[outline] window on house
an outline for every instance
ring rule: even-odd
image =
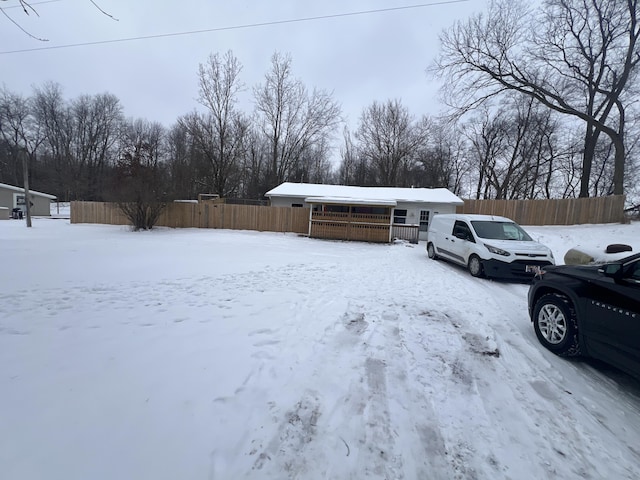
[[[394,223],[397,224],[404,224],[406,223],[407,211],[406,209],[395,209],[394,212]]]
[[[303,206],[303,204],[294,203],[293,205],[292,203],[292,207],[302,208]]]
[[[360,206],[353,206],[352,209],[352,213],[357,214],[363,214],[384,215],[388,215],[390,210],[386,207],[382,207]]]
[[[373,207],[372,210],[372,214],[381,215],[389,215],[390,212],[389,211],[390,209],[386,207]]]
[[[349,213],[349,206],[339,205],[325,205],[325,210],[326,212],[345,213]]]
[[[419,231],[425,232],[428,230],[429,218],[429,211],[425,210],[421,210],[420,213],[420,218]]]

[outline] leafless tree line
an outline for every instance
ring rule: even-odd
[[[526,199],[579,197],[583,176],[583,151],[579,126],[565,122],[561,116],[528,97],[511,94],[502,97],[500,102],[479,107],[453,123],[449,117],[414,119],[401,101],[393,100],[381,105],[375,102],[363,112],[358,128],[353,134],[345,129],[337,181],[344,184],[413,187],[445,187],[466,198]],[[614,185],[613,160],[615,153],[611,143],[600,142],[596,148],[590,178],[591,194],[595,196],[612,194]],[[633,152],[627,154],[629,166],[626,177],[628,190],[633,190],[638,178],[638,165]]]
[[[284,181],[331,182],[330,146],[333,133],[340,120],[340,108],[329,93],[316,89],[310,91],[292,75],[290,56],[273,54],[271,70],[265,75],[265,82],[253,88],[256,110],[249,115],[238,108],[238,96],[245,86],[240,82],[241,65],[230,51],[223,55],[211,55],[199,69],[199,102],[204,108],[184,115],[170,128],[142,119],[125,119],[118,99],[110,94],[83,96],[69,101],[65,100],[60,85],[50,83],[36,89],[30,97],[24,97],[4,89],[0,90],[0,182],[22,185],[23,174],[18,152],[28,153],[33,188],[52,193],[62,200],[119,200],[132,189],[131,181],[124,189],[124,178],[142,170],[134,167],[141,162],[145,167],[162,173],[152,177],[163,184],[154,189],[159,198],[196,198],[199,193],[216,193],[222,196],[261,199],[266,191]]]
[[[308,88],[293,76],[291,56],[275,54],[262,83],[251,88],[255,109],[243,112],[239,98],[247,89],[241,80],[242,65],[232,52],[211,55],[198,69],[200,109],[184,115],[169,129],[148,121],[124,119],[118,99],[108,94],[65,100],[58,85],[46,84],[27,99],[3,90],[0,99],[0,181],[21,185],[21,171],[18,152],[25,152],[32,167],[33,187],[54,193],[61,199],[107,200],[118,193],[118,161],[153,157],[164,197],[193,198],[206,191],[226,197],[261,199],[266,191],[284,181],[406,187],[446,187],[466,198],[551,198],[619,194],[640,195],[640,165],[637,154],[639,112],[635,100],[637,95],[640,27],[637,22],[637,0],[544,0],[537,11],[521,0],[493,0],[487,12],[457,23],[441,34],[442,51],[430,70],[443,80],[443,93],[449,109],[443,117],[414,116],[400,99],[376,100],[364,108],[352,132],[345,126],[337,164],[331,162],[336,134],[341,125],[340,108],[329,92]],[[144,143],[144,155],[134,154],[136,141]]]
[[[611,193],[622,194],[625,190],[627,163],[630,146],[627,136],[629,118],[637,114],[634,103],[637,90],[640,27],[638,23],[637,0],[544,0],[540,9],[532,10],[529,2],[522,0],[492,0],[487,14],[479,14],[456,24],[441,35],[442,51],[433,69],[445,80],[447,98],[451,106],[460,114],[474,110],[481,105],[487,105],[507,94],[524,97],[574,123],[582,131],[579,197],[598,194],[602,187],[598,162],[613,170],[610,180]]]

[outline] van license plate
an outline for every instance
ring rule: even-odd
[[[537,276],[541,275],[544,273],[542,267],[538,265],[526,265],[525,271],[528,273],[532,273]]]

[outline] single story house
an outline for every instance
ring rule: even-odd
[[[6,184],[0,183],[0,207],[5,207],[10,211],[16,208],[20,208],[26,214],[25,192],[24,188],[14,186]],[[30,190],[31,202],[31,214],[35,216],[50,216],[50,207],[51,201],[56,199],[56,196]]]
[[[415,243],[426,238],[426,233],[430,218],[437,213],[456,213],[456,207],[464,205],[464,201],[445,188],[415,188],[373,187],[296,183],[285,182],[266,193],[273,207],[305,207],[310,209],[309,224],[309,236],[319,238],[389,242],[396,238],[409,240]]]

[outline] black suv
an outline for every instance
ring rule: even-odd
[[[529,313],[538,339],[547,349],[561,356],[573,356],[584,355],[599,359],[640,378],[640,254],[636,254],[617,261],[600,265],[576,266],[545,266],[531,285],[528,296]]]

